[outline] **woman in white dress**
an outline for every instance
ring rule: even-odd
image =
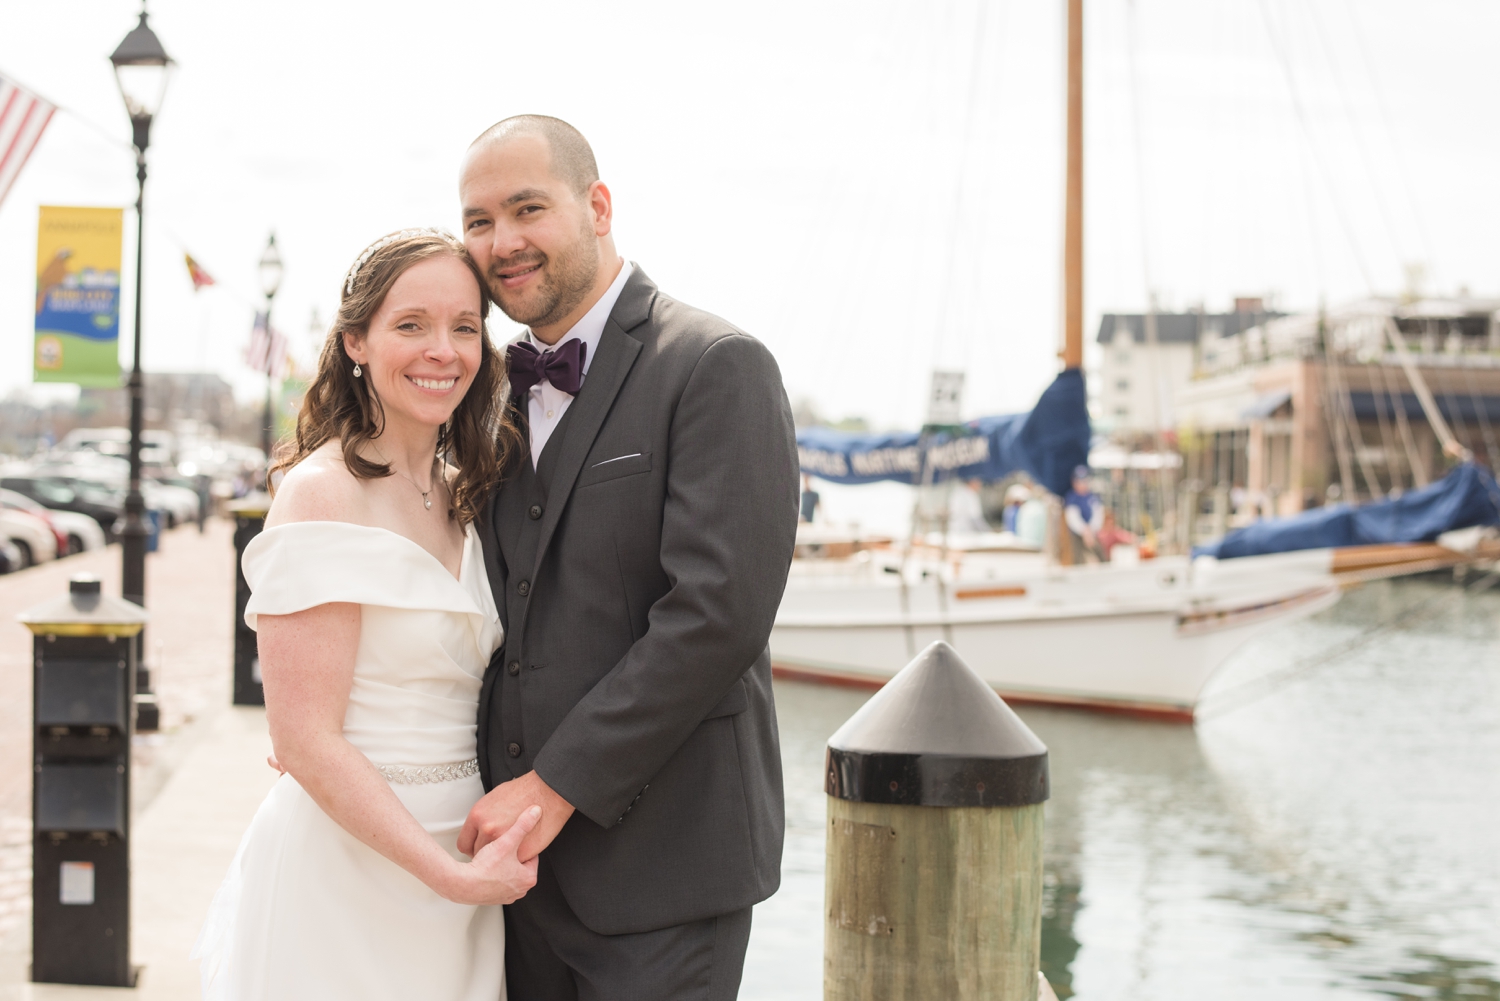
[[[519,863],[516,849],[540,813],[528,811],[508,834],[466,860],[455,844],[470,807],[483,795],[475,758],[476,707],[484,669],[502,637],[472,520],[519,435],[502,417],[503,360],[487,337],[485,283],[459,241],[433,230],[394,233],[366,249],[346,277],[341,307],[299,416],[296,441],[275,467],[285,471],[261,534],[247,547],[242,566],[252,592],[245,619],[257,631],[269,726],[281,776],[255,816],[199,938],[205,997],[246,1001],[306,999],[492,1001],[505,996],[502,909],[533,886],[537,862]]]

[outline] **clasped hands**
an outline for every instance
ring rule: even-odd
[[[522,839],[517,851],[517,859],[522,862],[530,861],[551,843],[574,811],[574,807],[550,788],[535,772],[530,772],[498,785],[473,806],[458,837],[457,846],[460,851],[472,857],[487,844],[500,838],[515,825],[525,811],[534,806],[541,807],[541,817]]]
[[[497,786],[477,802],[471,810],[457,840],[458,850],[472,858],[486,845],[501,838],[521,821],[528,810],[535,806],[541,810],[540,816],[525,833],[516,849],[517,860],[524,864],[537,857],[554,839],[574,811],[574,807],[550,788],[535,772],[531,771]],[[286,772],[274,754],[267,756],[267,764],[278,772]],[[529,824],[532,818],[524,817]]]

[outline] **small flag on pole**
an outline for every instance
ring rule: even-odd
[[[0,76],[0,203],[2,203],[56,110],[55,106]]]
[[[283,334],[268,326],[268,315],[264,312],[257,312],[245,358],[247,366],[276,380],[284,378],[288,371],[289,343]]]
[[[189,275],[194,287],[194,291],[206,286],[212,286],[216,283],[212,276],[195,261],[190,254],[184,254]]]

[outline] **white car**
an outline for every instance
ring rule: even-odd
[[[57,539],[50,525],[44,520],[36,516],[22,511],[0,508],[0,538],[8,538],[20,551],[23,565],[28,567],[57,558]]]
[[[195,521],[199,511],[199,499],[196,492],[183,487],[167,484],[163,484],[153,480],[142,479],[142,492],[148,509],[158,510],[164,513],[163,529],[172,528],[179,524]]]
[[[95,519],[86,515],[70,511],[50,510],[38,502],[15,491],[0,488],[0,507],[21,511],[38,516],[49,522],[56,535],[67,541],[67,551],[58,555],[71,555],[104,547],[108,543],[103,530]]]

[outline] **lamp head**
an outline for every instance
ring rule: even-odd
[[[174,63],[147,22],[147,13],[142,10],[138,25],[127,34],[110,58],[121,94],[135,126],[135,144],[139,150],[144,151],[147,131],[152,118],[160,111],[171,69]]]
[[[282,260],[275,242],[275,237],[273,232],[269,239],[268,244],[259,262],[259,275],[263,293],[269,298],[273,298],[278,291],[284,270]]]

